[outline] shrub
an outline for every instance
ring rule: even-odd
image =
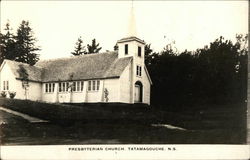
[[[12,100],[16,95],[16,92],[13,92],[9,91],[9,96]]]
[[[7,95],[8,94],[4,91],[2,91],[1,94],[2,97],[6,97]]]

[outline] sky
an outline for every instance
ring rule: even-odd
[[[112,50],[118,40],[127,36],[130,11],[132,5],[132,1],[64,1],[60,1],[1,1],[1,31],[4,32],[4,25],[9,21],[14,33],[22,20],[28,20],[37,40],[37,45],[41,46],[40,59],[47,59],[71,56],[70,52],[74,50],[75,43],[81,35],[84,45],[89,44],[94,37],[102,48],[101,52],[108,50]],[[154,51],[161,51],[168,43],[175,42],[175,46],[180,52],[186,49],[192,51],[203,47],[213,41],[220,36],[235,41],[235,34],[240,33],[244,34],[248,33],[248,1],[154,1],[135,1],[133,2],[136,24],[136,31],[139,38],[150,44]]]

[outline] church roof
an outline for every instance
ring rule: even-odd
[[[9,67],[16,78],[21,78],[18,71],[19,70],[19,66],[22,66],[26,71],[29,75],[29,80],[34,81],[42,81],[42,77],[43,69],[39,67],[35,66],[31,66],[28,64],[14,61],[5,59],[3,63],[7,62]]]
[[[121,75],[126,66],[128,65],[132,58],[133,57],[118,58],[118,52],[105,52],[107,53],[90,54],[78,56],[67,58],[61,58],[48,60],[44,60],[37,62],[35,66],[32,66],[18,62],[8,60],[11,70],[15,73],[16,78],[20,78],[18,71],[18,65],[22,64],[27,71],[29,75],[29,80],[44,82],[64,81],[73,80],[83,80],[98,79],[117,78]]]
[[[117,43],[128,42],[132,41],[136,41],[140,43],[144,44],[146,43],[142,40],[134,36],[130,36],[130,37],[123,38],[117,41]]]

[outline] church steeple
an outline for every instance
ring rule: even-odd
[[[118,57],[120,58],[132,56],[135,58],[139,58],[140,60],[140,61],[144,62],[144,50],[145,42],[137,37],[136,30],[136,26],[134,10],[133,1],[132,2],[129,18],[128,28],[128,32],[125,38],[123,38],[117,41],[118,47]]]
[[[130,85],[129,94],[130,92],[130,102],[134,103],[134,102],[138,103],[139,102],[144,102],[144,100],[147,96],[146,91],[150,90],[150,86],[148,87],[147,88],[148,83],[146,82],[147,80],[147,74],[145,70],[145,42],[137,37],[136,30],[135,18],[133,2],[132,0],[132,5],[130,15],[129,14],[128,32],[125,38],[123,38],[117,41],[118,49],[118,58],[132,57],[131,58],[131,62],[128,69],[129,73],[129,80],[125,83]]]
[[[136,33],[136,24],[134,12],[133,0],[132,1],[132,7],[131,7],[129,20],[128,27],[128,31],[127,36],[130,37],[136,37],[137,36]]]

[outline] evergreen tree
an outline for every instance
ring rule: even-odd
[[[88,54],[87,53],[85,49],[85,46],[83,46],[83,41],[81,37],[80,36],[75,44],[75,48],[74,52],[71,52],[72,55],[77,56],[84,54]]]
[[[103,47],[99,47],[99,43],[96,43],[96,39],[94,39],[93,38],[92,43],[90,46],[89,44],[87,45],[88,51],[87,55],[88,54],[97,53],[99,53],[99,52],[102,48]]]
[[[247,98],[247,78],[248,42],[247,44],[248,35],[245,36],[241,35],[237,35],[237,42],[235,43],[229,40],[226,40],[222,37],[220,37],[213,42],[201,49],[198,49],[194,52],[184,51],[179,53],[173,46],[168,45],[159,53],[150,53],[147,59],[145,54],[145,58],[147,68],[151,76],[153,84],[152,89],[151,100],[152,104],[160,107],[169,106],[164,109],[173,109],[175,110],[190,106],[204,104],[223,104],[244,102]],[[147,45],[144,51],[149,53]],[[162,92],[164,89],[164,95]]]
[[[117,42],[114,47],[114,51],[118,51],[119,48],[118,47]]]
[[[15,42],[14,35],[11,31],[13,30],[10,28],[10,26],[9,22],[7,22],[4,30],[5,30],[6,33],[4,34],[0,33],[0,43],[1,41],[0,45],[1,49],[0,54],[0,65],[4,59],[6,59],[15,60],[16,54],[15,49],[15,45],[16,43]]]
[[[18,29],[17,30],[17,34],[15,38],[16,39],[15,52],[15,60],[20,62],[27,63],[31,65],[34,65],[39,59],[39,54],[35,53],[41,49],[35,45],[36,40],[33,35],[33,32],[29,25],[29,22],[27,21],[22,21]]]
[[[153,50],[151,48],[151,44],[146,44],[145,47],[145,62],[146,66],[149,66],[151,64],[151,60],[152,56],[151,58]]]

